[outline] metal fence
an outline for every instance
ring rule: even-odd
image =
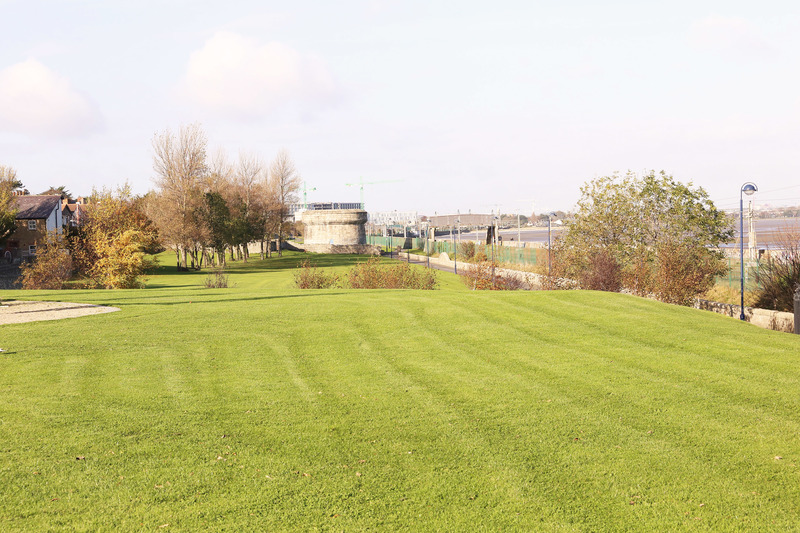
[[[494,257],[497,262],[502,263],[531,266],[547,263],[547,248],[535,248],[498,245],[494,247]],[[425,239],[408,237],[389,237],[369,235],[367,239],[367,244],[377,245],[388,251],[389,247],[396,249],[399,245],[403,250],[416,249],[425,251]],[[429,253],[436,254],[447,253],[451,260],[457,251],[456,258],[462,258],[464,250],[459,246],[468,242],[454,243],[450,240],[429,240]],[[492,246],[470,241],[474,245],[476,254],[483,252],[487,258],[492,258]]]
[[[547,265],[547,249],[543,247],[533,248],[498,245],[494,247],[494,256],[497,262],[528,266]],[[420,250],[425,250],[425,239],[416,237],[389,237],[369,235],[366,243],[379,246],[388,252],[389,248],[395,249],[399,246],[405,250],[415,249]],[[727,274],[717,278],[717,284],[733,288],[740,288],[740,262],[738,258],[730,257],[726,259],[728,265]],[[450,240],[430,240],[429,245],[431,254],[447,253],[452,260],[454,254],[454,248],[458,248],[459,243],[454,243]],[[756,277],[759,266],[759,262],[745,260],[745,285],[748,290],[754,290],[758,288]],[[492,246],[481,243],[474,243],[476,254],[484,253],[488,259],[492,257]],[[463,257],[463,250],[458,249],[458,258]],[[468,241],[462,241],[462,245]]]
[[[741,285],[741,261],[737,258],[727,258],[728,268],[727,274],[723,276],[719,276],[716,281],[717,285],[720,285],[738,289]],[[760,264],[756,261],[751,261],[745,260],[745,286],[746,290],[755,290],[760,287],[756,280]]]

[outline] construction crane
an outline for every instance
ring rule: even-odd
[[[365,211],[364,190],[364,185],[369,185],[383,183],[399,182],[403,180],[398,179],[392,180],[386,180],[366,182],[360,177],[358,183],[347,183],[346,186],[359,186],[360,190],[360,199],[361,209]]]

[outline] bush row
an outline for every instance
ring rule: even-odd
[[[294,274],[296,287],[303,289],[350,288],[357,289],[408,289],[431,290],[435,289],[438,282],[435,271],[427,269],[414,268],[406,263],[381,263],[378,258],[372,258],[365,262],[357,264],[347,272],[345,276],[327,272],[314,266],[309,260],[304,261]]]

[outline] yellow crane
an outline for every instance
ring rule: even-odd
[[[357,183],[347,183],[346,186],[359,186],[360,192],[360,199],[361,209],[365,211],[364,190],[364,185],[369,185],[383,183],[399,182],[403,180],[398,179],[392,180],[387,180],[373,181],[365,182],[361,176]]]

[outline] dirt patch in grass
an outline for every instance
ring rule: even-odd
[[[0,307],[0,325],[38,321],[54,320],[79,317],[88,315],[119,311],[119,308],[89,304],[62,302],[28,301],[4,301]]]

